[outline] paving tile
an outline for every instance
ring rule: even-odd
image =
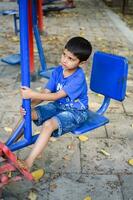
[[[56,140],[54,139],[51,140],[48,145],[45,151],[41,154],[35,162],[34,167],[32,168],[36,169],[41,168],[45,168],[46,172],[49,173],[57,172],[58,173],[69,173],[73,172],[78,173],[80,172],[80,157],[79,144],[78,139],[70,137],[65,136],[63,137],[62,135],[62,137]],[[25,159],[29,154],[31,150],[33,147],[33,145],[21,150],[20,150],[18,154],[21,159]]]
[[[133,173],[133,169],[127,162],[129,158],[133,156],[133,148],[131,144],[132,142],[123,138],[121,139],[91,139],[83,143],[82,141],[81,146],[81,168],[83,173],[87,173],[91,174],[92,173],[101,174],[105,173],[107,174],[126,173]],[[110,155],[107,156],[102,153],[101,150],[105,150],[106,152],[110,154]]]
[[[79,173],[80,171],[80,156],[79,143],[77,139],[75,138],[65,137],[61,137],[61,138],[54,142],[50,142],[45,152],[44,153],[43,159],[45,168],[47,172],[66,172],[73,173],[71,172]]]
[[[12,198],[14,200],[18,200],[29,199],[33,198],[33,196],[37,198],[39,200],[48,200],[48,196],[49,180],[49,174],[45,174],[45,177],[38,182],[33,182],[35,183],[25,180],[25,179],[21,181],[13,183],[10,184],[5,187],[2,193],[2,198],[3,196],[4,200],[7,200]],[[31,192],[34,195],[30,195]]]
[[[123,103],[124,108],[127,115],[129,115],[133,116],[133,103],[132,105],[133,99],[133,94],[131,91],[129,95],[127,92],[127,99],[126,97]]]
[[[133,198],[133,175],[126,175],[121,177],[122,185],[123,196],[125,200],[132,200]]]
[[[122,115],[117,114],[119,113],[108,113],[107,116],[108,117],[110,121],[107,125],[106,128],[108,137],[111,138],[124,138],[133,139],[133,126],[132,128],[133,121],[132,116]]]
[[[51,188],[52,188],[49,194],[49,200],[59,200],[74,199],[79,200],[84,199],[89,196],[93,199],[98,200],[120,200],[124,199],[122,197],[120,185],[119,181],[117,177],[112,175],[99,175],[93,176],[85,174],[79,174],[79,177],[75,179],[72,179],[72,177],[64,176],[59,177],[51,182]]]

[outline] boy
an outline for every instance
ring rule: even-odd
[[[92,51],[92,47],[89,41],[81,37],[75,37],[70,39],[65,46],[63,53],[61,57],[61,65],[56,68],[52,73],[51,77],[42,92],[36,92],[29,88],[25,87],[21,87],[21,92],[22,98],[27,99],[32,98],[32,105],[34,106],[44,101],[53,101],[47,104],[34,107],[32,114],[32,119],[37,126],[42,125],[41,131],[39,136],[29,156],[25,161],[26,166],[31,169],[33,163],[37,157],[45,148],[51,136],[58,137],[68,132],[70,132],[81,125],[81,124],[87,120],[88,116],[88,104],[87,89],[87,85],[84,73],[82,69],[78,66],[87,61]],[[21,113],[25,114],[24,109],[21,109]]]

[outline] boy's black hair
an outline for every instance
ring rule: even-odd
[[[74,37],[69,40],[65,46],[65,50],[66,49],[75,55],[80,61],[80,62],[85,61],[88,59],[91,54],[92,50],[92,46],[90,42],[89,41],[82,37],[81,37],[77,36],[79,37]]]

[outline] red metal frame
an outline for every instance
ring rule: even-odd
[[[38,0],[37,5],[37,9],[38,23],[38,27],[41,34],[43,31],[43,15],[42,4],[42,0]]]
[[[28,22],[29,36],[29,57],[30,69],[30,73],[31,75],[34,74],[35,70],[34,61],[34,46],[33,31],[33,27],[32,23],[33,25],[32,14],[32,0],[29,0],[28,3]]]
[[[12,153],[6,145],[0,142],[0,157],[3,157],[3,161],[0,162],[0,189],[5,185],[9,183],[9,182],[21,180],[23,177],[23,176],[27,179],[31,181],[33,181],[33,178],[31,173],[24,167],[22,167],[18,161],[18,159],[16,155]],[[6,174],[13,171],[19,171],[20,173],[19,177],[18,175],[14,177],[10,177]]]

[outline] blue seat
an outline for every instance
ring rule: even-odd
[[[9,15],[13,15],[14,23],[15,35],[16,33],[16,36],[19,31],[18,25],[17,24],[17,20],[19,20],[18,11],[16,10],[1,10],[0,12],[0,16],[3,15],[4,16]]]
[[[1,61],[11,65],[15,65],[20,64],[20,54],[13,54],[8,56],[7,56],[3,58],[1,58]]]
[[[89,110],[89,118],[82,126],[75,129],[72,133],[76,135],[80,135],[91,130],[95,129],[108,123],[109,119],[104,116],[103,115],[107,109],[110,103],[110,99],[113,99],[119,101],[123,101],[125,97],[128,71],[128,63],[127,59],[121,56],[115,55],[110,54],[98,51],[94,53],[92,68],[90,82],[90,88],[93,92],[104,95],[104,99],[102,104],[100,108],[95,112]]]

